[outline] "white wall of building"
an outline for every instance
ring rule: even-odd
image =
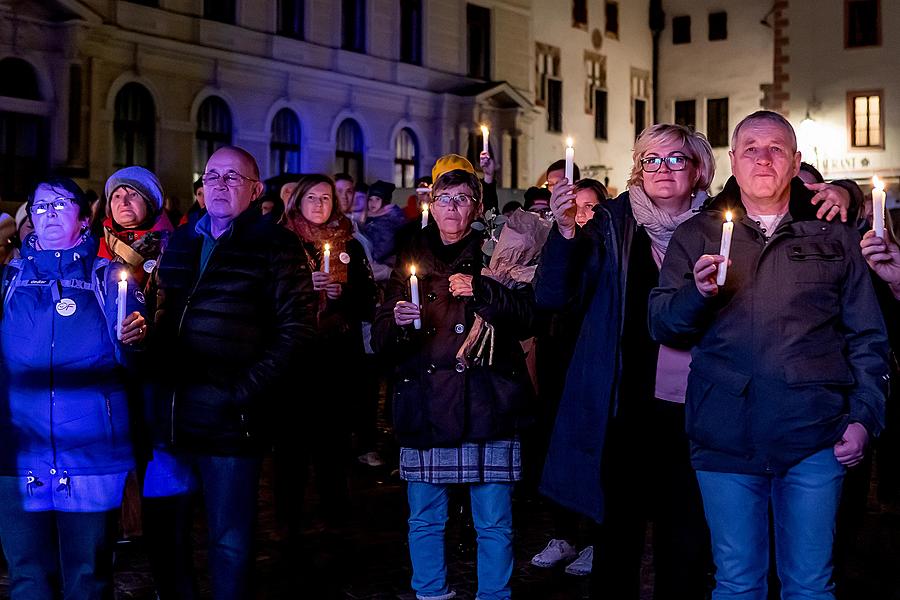
[[[773,28],[761,23],[770,7],[770,3],[750,2],[743,0],[664,0],[663,5],[666,15],[666,26],[661,36],[658,117],[661,122],[674,122],[675,101],[696,99],[697,131],[707,134],[706,100],[712,98],[729,98],[729,132],[743,117],[760,108],[763,96],[760,86],[773,82]],[[728,15],[728,35],[726,40],[708,41],[708,14],[725,10]],[[713,148],[718,167],[712,189],[717,192],[731,173],[727,147]],[[691,16],[691,43],[673,45],[672,18],[683,15]]]
[[[900,13],[891,2],[882,2],[882,46],[845,50],[843,35],[844,8],[842,3],[810,0],[791,0],[786,11],[789,22],[789,43],[785,51],[791,57],[786,67],[791,79],[785,84],[790,96],[788,103],[791,121],[801,132],[801,151],[805,151],[807,160],[818,164],[826,179],[851,178],[866,182],[874,173],[888,179],[889,187],[896,193],[900,175],[900,112],[897,108],[900,97],[900,41],[894,33],[900,29]],[[885,149],[854,149],[850,147],[848,104],[847,96],[851,91],[883,90]],[[800,126],[808,112],[813,121],[812,127]]]

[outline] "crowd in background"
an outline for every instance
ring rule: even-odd
[[[346,173],[285,175],[266,185],[251,154],[231,145],[215,151],[195,184],[193,205],[180,215],[154,173],[135,165],[111,174],[100,197],[61,177],[42,180],[16,216],[0,215],[3,261],[0,327],[0,541],[9,566],[12,598],[112,598],[113,546],[122,528],[142,528],[160,600],[198,598],[191,530],[197,505],[202,505],[209,537],[209,569],[216,599],[253,597],[254,531],[263,458],[272,456],[277,517],[298,561],[302,503],[312,471],[325,527],[338,531],[349,517],[349,464],[393,470],[407,485],[412,587],[420,600],[450,599],[443,539],[451,505],[463,505],[477,535],[478,599],[507,600],[513,571],[513,490],[545,502],[554,526],[531,563],[591,578],[594,598],[638,599],[647,523],[653,523],[654,598],[665,599],[798,598],[833,598],[843,552],[869,491],[872,444],[878,436],[884,468],[894,465],[888,393],[900,290],[900,256],[888,213],[884,234],[872,232],[872,203],[853,181],[827,182],[797,154],[793,128],[778,114],[760,111],[735,128],[731,150],[732,176],[718,195],[711,192],[716,163],[705,137],[679,125],[651,125],[636,139],[627,191],[612,199],[601,181],[582,179],[577,166],[555,161],[519,202],[498,206],[494,160],[484,151],[477,167],[455,153],[439,158],[402,207],[391,182],[359,182]],[[386,456],[378,436],[379,418],[387,420],[401,450]],[[720,241],[729,225],[734,235],[729,251]]]

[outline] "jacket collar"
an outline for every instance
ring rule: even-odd
[[[720,193],[707,201],[700,210],[704,212],[708,211],[724,213],[729,210],[734,212],[734,221],[748,213],[741,200],[741,191],[733,175],[731,176]],[[808,190],[800,179],[796,177],[791,180],[790,191],[790,198],[788,210],[792,221],[805,221],[816,220],[817,208],[810,201],[814,194]]]

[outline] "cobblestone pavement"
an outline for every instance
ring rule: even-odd
[[[405,491],[402,483],[390,477],[388,470],[357,466],[351,477],[353,508],[347,526],[338,532],[325,532],[316,518],[314,498],[308,502],[305,511],[310,517],[301,558],[288,558],[281,533],[274,520],[268,471],[264,475],[260,506],[259,551],[257,561],[257,599],[272,599],[415,600],[409,588],[410,569],[405,537]],[[873,495],[848,565],[849,576],[839,596],[840,600],[900,599],[900,570],[897,565],[900,554],[900,508],[877,503]],[[546,508],[539,502],[517,499],[515,506],[516,542],[516,563],[513,582],[514,597],[518,600],[579,600],[587,598],[588,579],[564,574],[562,569],[538,569],[529,564],[530,557],[546,544],[550,521]],[[139,541],[119,545],[116,574],[117,598],[152,600],[154,595],[146,557]],[[476,586],[474,551],[469,541],[470,535],[457,524],[448,525],[448,556],[450,581],[460,600],[473,600]],[[202,519],[198,518],[195,536],[198,543],[197,563],[204,572],[206,561],[203,543]],[[652,567],[648,560],[643,567],[644,590],[642,600],[652,598],[649,584]],[[6,576],[0,577],[0,597],[7,597]],[[209,581],[203,579],[200,590],[204,597],[209,597]]]

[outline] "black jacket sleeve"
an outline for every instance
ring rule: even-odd
[[[490,182],[486,182],[482,180],[482,187],[483,197],[482,202],[484,210],[499,209],[499,200],[497,190],[496,181]]]
[[[525,340],[534,335],[535,313],[533,294],[530,286],[524,286],[520,288],[511,289],[490,278],[478,275],[473,279],[473,297],[471,301],[472,307],[486,322],[509,332],[514,335],[520,340]]]

